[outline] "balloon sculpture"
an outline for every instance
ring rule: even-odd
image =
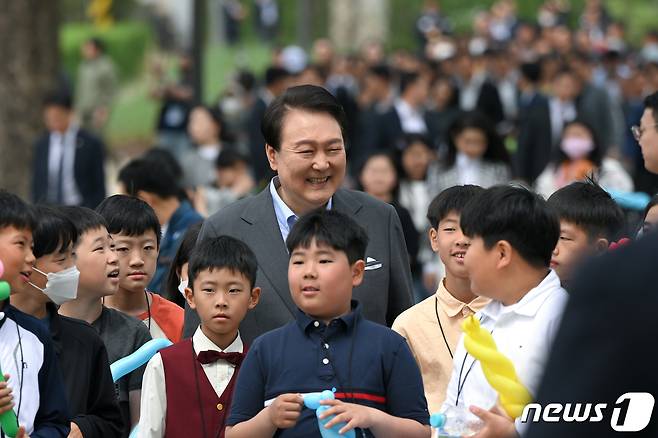
[[[172,345],[172,342],[167,339],[159,338],[157,339],[153,339],[145,343],[141,347],[131,354],[111,364],[110,368],[113,379],[115,382],[127,374],[147,363],[159,350]]]
[[[126,375],[148,362],[159,350],[172,345],[172,342],[167,339],[158,338],[150,340],[130,355],[118,360],[110,365],[111,374],[115,382]],[[130,434],[130,438],[136,437],[138,433],[138,425],[135,426]]]
[[[0,415],[0,426],[5,435],[11,438],[14,438],[18,432],[18,423],[16,415],[12,408],[6,412]],[[0,301],[3,301],[9,298],[10,294],[10,287],[8,283],[4,281],[0,281]],[[0,262],[0,279],[4,273],[4,266],[1,260]],[[0,366],[0,382],[4,382],[4,374]]]
[[[472,315],[463,322],[462,326],[464,333],[464,344],[467,351],[474,357],[480,361],[483,372],[490,385],[498,392],[502,407],[509,416],[514,419],[521,415],[526,404],[532,402],[532,396],[518,378],[513,363],[498,350],[491,333],[481,327],[479,321]]]
[[[334,393],[330,390],[323,390],[325,391],[303,394],[304,405],[308,408],[316,411],[316,415],[318,418],[318,425],[322,438],[355,438],[355,433],[353,429],[343,434],[339,434],[339,430],[347,424],[345,422],[339,423],[328,429],[324,426],[334,417],[332,416],[322,419],[319,418],[322,413],[330,408],[330,406],[322,405],[320,404],[321,400],[330,400],[335,398]]]

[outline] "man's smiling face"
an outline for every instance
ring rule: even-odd
[[[343,137],[339,123],[328,113],[291,109],[283,117],[279,152],[267,144],[266,151],[271,168],[278,173],[281,185],[279,193],[282,199],[296,214],[300,215],[310,210],[325,205],[342,184],[345,175],[346,163],[346,156]]]

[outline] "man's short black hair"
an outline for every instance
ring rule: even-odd
[[[20,230],[33,230],[35,225],[34,215],[30,206],[18,196],[3,189],[0,189],[0,229],[8,227],[13,227]]]
[[[560,229],[557,214],[549,208],[547,202],[540,196],[523,187],[513,186],[495,186],[485,190],[471,200],[461,213],[460,224],[463,232],[466,236],[483,238],[485,248],[490,249],[499,241],[503,240],[508,242],[521,256],[529,264],[536,267],[549,267],[551,256],[559,238]]]
[[[73,101],[72,96],[68,93],[62,90],[51,92],[46,95],[45,96],[42,102],[43,108],[52,107],[57,107],[62,108],[68,110],[72,110],[73,106]]]
[[[602,237],[610,241],[616,240],[622,232],[625,224],[624,215],[622,210],[610,195],[592,180],[581,182],[575,182],[558,190],[548,198],[548,204],[556,213],[560,219],[573,224],[583,229],[590,240]]]
[[[87,232],[101,228],[107,229],[108,227],[106,220],[98,213],[90,208],[78,206],[63,206],[57,208],[73,223],[77,231],[78,239]]]
[[[537,84],[541,81],[542,68],[540,62],[527,62],[521,64],[520,69],[521,76],[529,82],[533,84]]]
[[[385,64],[372,65],[368,70],[368,74],[375,76],[387,82],[390,82],[392,77],[391,69]]]
[[[484,188],[476,185],[458,185],[446,189],[439,193],[431,202],[428,208],[427,214],[427,218],[431,227],[437,229],[439,222],[443,220],[448,214],[453,213],[460,215],[469,201],[484,191]]]
[[[264,81],[266,86],[270,86],[274,84],[279,81],[286,79],[291,75],[286,69],[279,67],[273,66],[266,69],[264,77]]]
[[[291,255],[297,247],[308,248],[314,239],[317,245],[324,244],[334,249],[345,253],[350,264],[354,263],[359,260],[365,260],[368,237],[364,229],[350,217],[343,213],[333,210],[322,208],[313,211],[301,217],[294,226],[286,241],[287,248]]]
[[[652,94],[647,96],[644,100],[644,105],[645,109],[650,109],[652,112],[654,120],[658,123],[658,91]]]
[[[420,73],[415,71],[409,72],[401,72],[399,79],[399,95],[403,95],[409,87],[418,81],[421,77]]]
[[[153,231],[156,237],[158,248],[161,240],[161,227],[157,217],[154,211],[150,205],[144,201],[136,197],[123,195],[113,195],[103,200],[95,210],[104,217],[108,225],[108,232],[111,234],[123,234],[129,236],[140,236],[144,234],[149,230]]]
[[[194,281],[201,271],[226,268],[236,273],[242,274],[249,282],[252,290],[255,284],[258,266],[256,257],[252,250],[242,241],[229,236],[220,236],[213,238],[205,239],[196,245],[191,254],[188,267],[188,271],[189,287],[193,289]]]
[[[323,87],[311,85],[301,85],[289,88],[282,94],[273,100],[273,101],[266,110],[261,125],[261,131],[266,143],[278,151],[280,150],[281,134],[283,123],[283,119],[290,110],[294,109],[316,113],[326,113],[332,116],[339,125],[345,141],[346,125],[346,118],[344,110],[336,98]]]
[[[55,207],[40,205],[34,206],[35,226],[32,231],[33,239],[33,252],[35,257],[39,258],[45,255],[51,254],[56,251],[63,252],[76,244],[78,236],[76,228],[72,221],[59,209]]]
[[[161,166],[159,160],[144,158],[136,158],[127,163],[119,172],[118,179],[124,186],[127,193],[133,196],[137,196],[138,192],[142,191],[154,194],[164,199],[178,196],[180,192],[178,181],[170,166]]]

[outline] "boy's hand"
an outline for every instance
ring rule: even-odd
[[[472,437],[475,438],[513,438],[518,436],[515,427],[514,421],[504,414],[496,407],[495,407],[488,411],[475,406],[471,406],[470,411],[484,422],[484,427],[481,431]]]
[[[25,432],[25,428],[22,426],[20,426],[18,430],[18,432],[15,438],[30,438],[28,434]]]
[[[343,422],[348,423],[338,431],[341,434],[358,427],[358,428],[367,429],[373,427],[378,410],[369,407],[351,403],[347,403],[335,399],[331,400],[321,400],[320,405],[332,406],[319,416],[320,420],[326,418],[332,415],[336,415],[324,427],[328,429],[339,423]]]
[[[303,406],[303,397],[299,394],[282,394],[277,397],[268,408],[270,419],[273,425],[280,429],[292,428],[296,424]]]
[[[7,381],[8,381],[10,377],[7,373],[4,376],[5,381],[0,382],[0,415],[12,409],[14,405],[13,406],[12,400],[13,402],[12,389],[8,385]]]

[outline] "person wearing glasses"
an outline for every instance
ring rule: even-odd
[[[640,145],[644,161],[645,169],[652,173],[658,174],[658,117],[658,91],[645,98],[644,104],[645,108],[643,115],[640,121],[640,125],[633,126],[631,130],[635,139]]]

